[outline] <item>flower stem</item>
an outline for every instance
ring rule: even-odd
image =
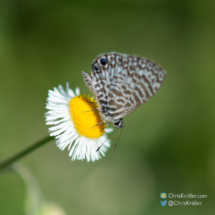
[[[53,137],[48,136],[41,140],[35,143],[24,149],[16,154],[1,162],[0,163],[0,171],[3,170],[3,169],[8,167],[15,162],[23,157],[27,155],[33,151],[49,142],[55,138]]]

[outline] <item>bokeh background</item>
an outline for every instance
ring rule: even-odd
[[[211,0],[126,0],[92,1],[73,0],[67,1],[37,0],[0,0],[0,159],[2,160],[34,142],[48,135],[48,128],[45,124],[45,106],[48,90],[60,84],[65,85],[68,80],[71,88],[80,87],[82,93],[90,93],[83,80],[81,70],[90,73],[92,60],[100,53],[113,51],[144,56],[157,62],[167,70],[167,77],[164,84],[156,96],[139,109],[124,118],[126,126],[115,151],[110,148],[105,157],[94,163],[83,161],[71,162],[67,150],[61,152],[53,141],[24,158],[20,161],[31,173],[38,184],[45,199],[59,205],[65,214],[92,215],[104,215],[181,214],[213,214],[215,197],[215,100],[215,1]],[[21,215],[25,214],[25,190],[19,177],[12,171],[0,175],[0,215]],[[203,202],[201,206],[160,207],[160,192],[175,193],[207,194],[208,199],[190,199]],[[113,138],[112,145],[116,142]]]

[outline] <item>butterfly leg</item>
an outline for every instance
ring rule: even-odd
[[[95,111],[99,111],[101,109],[93,109],[91,110],[87,111],[83,111],[81,112],[86,112]]]
[[[99,125],[103,125],[108,123],[104,122],[101,122],[103,123],[99,123],[90,128],[90,130],[96,126]]]
[[[115,144],[113,149],[115,149],[117,145],[118,142],[123,130],[123,127],[122,129],[120,134],[120,129],[119,132],[119,136]],[[124,127],[126,126],[122,126]]]
[[[96,152],[98,152],[102,146],[111,135],[115,132],[116,128],[115,128],[113,132],[109,134],[105,141],[97,148]]]
[[[89,103],[98,103],[96,102],[92,102],[86,101]]]

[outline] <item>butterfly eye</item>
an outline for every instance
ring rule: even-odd
[[[107,63],[107,59],[101,59],[100,61],[101,65],[105,66]]]

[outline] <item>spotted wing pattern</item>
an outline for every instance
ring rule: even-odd
[[[98,57],[94,61],[92,65],[92,71],[91,76],[86,73],[83,73],[84,78],[86,83],[91,90],[96,96],[98,101],[101,106],[101,111],[105,116],[107,120],[112,121],[123,117],[129,114],[146,102],[157,93],[166,77],[166,72],[157,64],[148,59],[124,54],[112,53],[103,54]],[[102,64],[102,59],[107,59],[107,64],[105,65]]]

